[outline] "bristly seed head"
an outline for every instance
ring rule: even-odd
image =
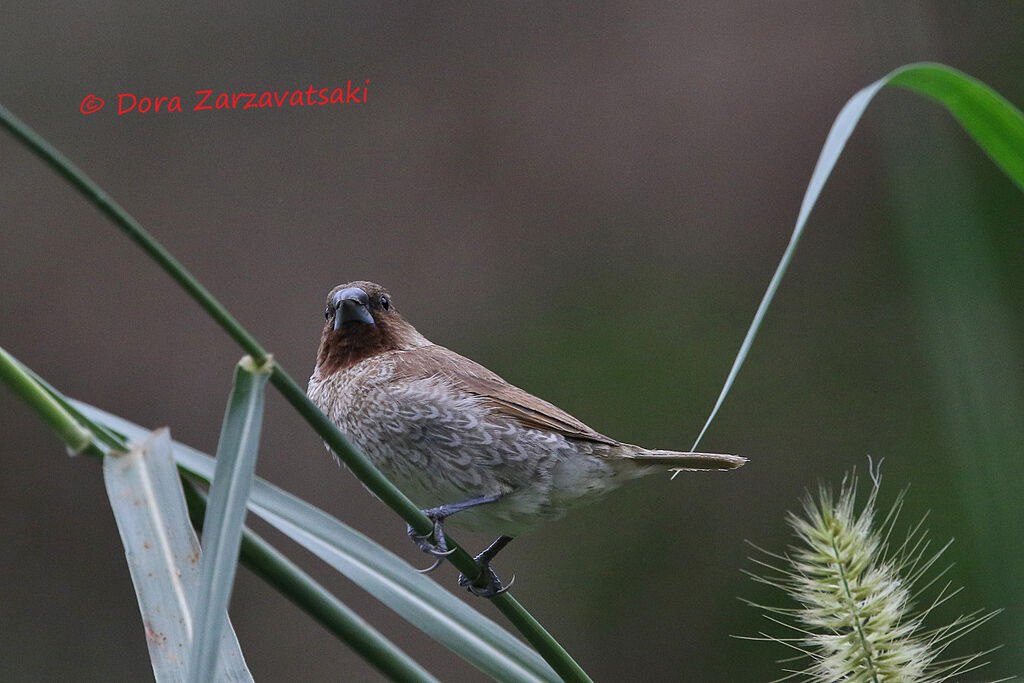
[[[854,473],[845,477],[837,500],[830,489],[820,487],[817,499],[808,495],[803,502],[803,515],[790,514],[788,520],[799,540],[784,556],[766,552],[776,563],[754,560],[773,573],[765,577],[749,573],[753,579],[785,591],[800,605],[794,609],[751,604],[767,611],[770,621],[788,627],[800,635],[785,638],[764,634],[752,639],[776,641],[798,651],[809,662],[802,670],[787,669],[788,677],[805,676],[814,681],[944,681],[981,666],[983,653],[939,661],[939,657],[952,642],[999,613],[963,615],[947,626],[925,631],[923,623],[929,612],[952,595],[948,583],[926,609],[914,610],[911,591],[919,580],[937,561],[949,543],[934,554],[926,555],[929,543],[920,522],[898,546],[890,546],[890,537],[904,498],[902,492],[881,524],[875,529],[875,506],[880,478],[876,471],[871,471],[873,487],[859,514],[855,507],[857,480]],[[925,588],[945,573],[943,569]]]

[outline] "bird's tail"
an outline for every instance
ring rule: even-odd
[[[689,452],[680,452],[664,450],[650,450],[637,448],[635,452],[628,457],[640,466],[650,465],[683,470],[715,470],[722,471],[735,469],[745,464],[748,459],[741,456],[725,454]]]

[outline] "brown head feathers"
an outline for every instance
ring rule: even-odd
[[[353,365],[364,359],[389,351],[406,350],[428,345],[428,341],[404,320],[392,304],[390,293],[380,285],[365,281],[355,281],[334,287],[328,295],[324,313],[326,320],[318,350],[317,367],[322,375],[328,375]]]

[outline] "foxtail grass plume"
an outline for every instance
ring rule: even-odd
[[[755,640],[768,640],[788,645],[798,656],[784,661],[786,676],[778,680],[804,678],[814,681],[941,681],[958,677],[983,665],[983,653],[948,659],[943,655],[953,641],[981,625],[999,612],[968,614],[941,628],[927,628],[924,623],[931,610],[957,593],[947,582],[922,610],[913,603],[940,580],[949,567],[927,576],[950,543],[933,552],[922,521],[910,529],[903,541],[893,541],[893,528],[902,507],[903,492],[883,520],[876,526],[876,501],[881,477],[870,468],[872,489],[861,511],[856,510],[857,477],[854,472],[844,477],[838,497],[830,489],[820,485],[817,499],[809,494],[803,501],[803,515],[790,513],[788,520],[798,540],[783,556],[757,548],[771,559],[754,561],[769,573],[761,575],[748,572],[753,579],[782,590],[795,600],[799,607],[773,607],[749,603],[766,611],[766,618],[791,632],[785,638],[762,632]]]

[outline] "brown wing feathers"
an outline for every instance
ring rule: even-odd
[[[411,378],[438,376],[446,377],[457,388],[481,397],[490,404],[495,411],[514,420],[527,427],[559,433],[569,438],[625,447],[614,451],[616,457],[630,458],[638,463],[697,470],[733,469],[745,463],[746,459],[739,456],[720,454],[679,452],[663,450],[650,450],[624,444],[597,432],[563,410],[507,382],[485,367],[442,346],[431,345],[395,353],[396,375]]]
[[[593,441],[610,445],[620,445],[616,441],[597,432],[563,410],[505,381],[499,376],[481,365],[442,346],[432,345],[407,351],[395,353],[396,374],[408,377],[442,376],[464,391],[480,396],[490,403],[495,410],[514,419],[528,427],[556,432],[571,438]]]

